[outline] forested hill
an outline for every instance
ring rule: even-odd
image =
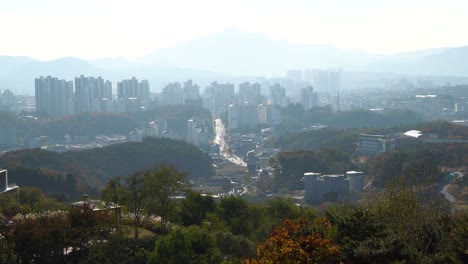
[[[46,181],[57,182],[57,175],[63,175],[61,181],[66,182],[67,175],[71,175],[77,180],[79,190],[85,190],[99,187],[110,179],[119,176],[126,176],[134,172],[152,167],[156,164],[163,163],[174,164],[182,171],[187,173],[189,178],[210,177],[214,175],[211,158],[206,154],[202,153],[198,148],[185,142],[162,138],[149,138],[140,143],[131,142],[122,144],[118,144],[106,147],[76,152],[57,153],[38,149],[27,149],[9,152],[0,157],[0,167],[11,170],[9,177],[13,183],[17,179],[23,179],[18,184],[34,186],[42,188],[47,192],[61,192],[55,184],[53,190],[44,189],[44,184],[39,186],[37,182]],[[17,173],[27,169],[31,178],[26,179]]]
[[[111,113],[101,112],[103,113],[81,113],[65,117],[61,119],[55,120],[41,124],[34,129],[26,130],[33,136],[39,136],[46,135],[56,140],[63,140],[64,135],[68,134],[71,136],[89,136],[93,137],[99,135],[117,134],[126,135],[132,130],[139,125],[138,120],[125,114]]]
[[[422,131],[424,133],[428,133],[436,135],[440,139],[468,140],[468,127],[457,125],[444,121],[434,121],[430,122],[422,123],[412,125],[384,128],[352,128],[342,129],[329,127],[320,130],[295,133],[288,133],[278,136],[271,137],[266,143],[266,147],[276,147],[285,150],[317,150],[321,148],[336,148],[348,154],[356,154],[358,150],[357,143],[359,134],[379,134],[386,135],[395,133],[399,133],[414,129]]]

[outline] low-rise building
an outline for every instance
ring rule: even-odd
[[[359,137],[359,150],[360,154],[368,156],[372,156],[391,150],[395,148],[395,141],[394,139],[390,139],[383,135],[360,134]]]
[[[318,203],[326,201],[335,201],[340,200],[351,192],[355,192],[359,193],[364,189],[363,172],[349,171],[344,174],[340,174],[322,175],[321,173],[309,172],[304,173],[305,201],[309,203]]]

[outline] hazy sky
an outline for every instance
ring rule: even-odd
[[[184,41],[222,31],[227,28],[234,28],[251,32],[262,32],[275,39],[283,39],[300,44],[330,44],[345,49],[359,49],[376,53],[390,53],[435,47],[468,45],[468,0],[277,0],[235,0],[229,1],[213,0],[56,0],[0,0],[0,55],[23,55],[41,59],[52,59],[65,56],[72,56],[88,59],[107,57],[123,57],[134,59],[162,47],[169,47]]]

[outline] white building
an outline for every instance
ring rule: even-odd
[[[194,117],[187,121],[187,134],[186,141],[191,144],[195,145],[203,149],[207,149],[209,145],[209,136],[208,127],[206,126],[204,121]]]
[[[228,109],[228,121],[229,129],[254,129],[258,127],[259,121],[259,116],[258,107],[259,106],[247,103],[246,104],[236,105],[230,105]]]
[[[269,126],[273,126],[278,125],[281,121],[281,113],[277,106],[270,104],[260,104],[257,109],[258,113],[258,120],[259,124],[264,124]]]

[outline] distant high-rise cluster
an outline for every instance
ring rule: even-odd
[[[240,104],[247,103],[256,104],[260,104],[262,101],[261,93],[260,88],[260,84],[256,83],[252,84],[248,82],[244,82],[244,83],[239,84],[239,90],[238,94],[239,102]]]
[[[150,95],[149,84],[147,80],[138,81],[135,77],[117,83],[117,92],[118,96],[117,101],[113,101],[112,83],[99,77],[86,77],[82,75],[75,78],[75,83],[54,77],[49,76],[45,77],[42,76],[35,79],[35,88],[36,112],[44,113],[52,117],[61,117],[75,113],[86,112],[127,112],[138,111],[142,105],[149,101]]]
[[[105,112],[111,110],[112,96],[112,86],[111,82],[107,80],[105,81],[100,77],[85,77],[83,75],[75,78],[75,112]]]
[[[190,105],[197,106],[201,107],[202,103],[199,86],[195,84],[193,84],[192,80],[187,80],[189,81],[184,82],[183,86],[182,95],[184,104]]]
[[[134,77],[130,78],[132,79],[125,80],[121,80],[123,81],[117,83],[117,91],[118,99],[138,98],[142,101],[144,101],[149,100],[150,96],[149,95],[149,84],[147,80],[137,81],[139,80]]]
[[[202,100],[200,94],[200,90],[198,85],[194,84],[192,80],[188,80],[181,85],[179,82],[170,83],[165,86],[162,91],[161,96],[161,104],[166,105],[189,105],[198,107],[202,107]]]
[[[313,76],[313,86],[319,91],[334,93],[335,93],[341,90],[341,71],[316,70],[312,70]]]
[[[181,83],[175,82],[177,83],[170,83],[165,86],[162,91],[162,99],[161,103],[165,105],[179,105],[183,104],[183,95],[182,88],[180,84]]]
[[[279,124],[281,120],[281,115],[280,111],[277,106],[270,104],[262,104],[258,105],[247,103],[242,104],[231,104],[228,109],[228,125],[230,129],[256,129],[259,125],[263,125],[272,126]]]
[[[286,106],[287,102],[286,99],[285,88],[280,86],[280,84],[274,84],[274,85],[270,87],[270,96],[271,104],[282,107]]]
[[[304,82],[310,85],[313,85],[317,91],[324,92],[332,93],[333,94],[341,90],[341,70],[333,70],[311,69],[307,69],[303,71],[299,70],[291,70],[286,72],[286,80],[292,80],[298,82]]]
[[[49,76],[45,77],[41,76],[41,77],[35,79],[35,86],[36,108],[37,113],[38,112],[46,113],[53,117],[60,117],[74,113],[74,101],[73,82],[58,78]]]
[[[226,83],[228,84],[222,84],[215,81],[211,83],[211,85],[206,88],[204,92],[204,97],[203,106],[211,111],[215,116],[219,116],[222,112],[226,111],[228,106],[234,101],[235,90],[234,89],[234,84]]]

